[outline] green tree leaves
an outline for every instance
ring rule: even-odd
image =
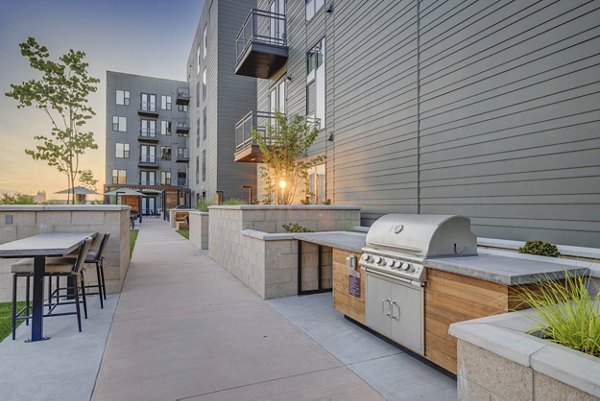
[[[51,128],[48,134],[33,137],[40,142],[34,149],[26,149],[25,153],[29,155],[35,160],[42,160],[67,176],[69,188],[73,188],[79,173],[79,158],[87,149],[98,149],[92,132],[82,132],[83,125],[96,114],[88,104],[88,96],[96,91],[99,80],[89,75],[87,71],[88,63],[84,62],[85,52],[71,50],[54,61],[49,59],[50,53],[46,47],[38,43],[35,38],[29,37],[26,42],[20,43],[21,54],[28,59],[32,69],[41,73],[41,79],[33,79],[17,84],[11,84],[11,90],[4,95],[16,99],[18,108],[34,107],[43,111],[51,120]],[[74,203],[74,192],[71,197]]]

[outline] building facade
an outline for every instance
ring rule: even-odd
[[[256,195],[256,165],[252,163],[242,165],[234,163],[233,156],[235,145],[235,124],[249,111],[255,109],[256,101],[256,83],[254,78],[235,75],[233,71],[236,54],[236,36],[249,10],[257,5],[255,0],[205,0],[204,6],[190,52],[187,65],[187,79],[191,95],[190,106],[190,186],[194,203],[203,198],[213,201],[217,195],[223,199],[236,198],[248,201]]]
[[[144,197],[132,196],[123,196],[120,202],[128,204],[145,215],[154,215],[181,204],[189,204],[189,154],[188,139],[190,129],[188,107],[190,97],[186,82],[155,78],[117,72],[107,71],[106,118],[106,177],[105,192],[115,189],[127,187],[143,193]]]
[[[600,84],[600,11],[594,1],[552,1],[486,2],[390,1],[258,0],[257,11],[246,10],[255,25],[242,24],[238,40],[243,42],[234,67],[237,74],[257,78],[257,110],[267,116],[274,111],[319,118],[321,132],[310,153],[327,155],[326,163],[310,172],[309,189],[313,203],[330,199],[336,204],[360,204],[364,225],[386,213],[460,214],[470,217],[477,236],[518,240],[539,239],[569,245],[600,247]],[[241,137],[234,157],[242,163],[258,159]]]

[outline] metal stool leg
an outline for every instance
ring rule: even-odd
[[[104,298],[106,301],[107,296],[106,295],[106,285],[104,272],[104,268],[103,263],[104,257],[101,257],[99,261],[101,277],[102,277],[102,289]]]
[[[103,285],[102,278],[100,270],[100,266],[99,263],[96,263],[97,282],[98,284],[98,292],[100,300],[100,304],[102,310],[103,308]]]
[[[85,291],[85,283],[83,270],[82,269],[80,273],[81,285],[82,296],[84,312],[85,319],[89,318],[88,317],[87,310],[86,296]],[[76,276],[74,280],[75,286],[77,289],[78,285],[78,284]]]
[[[76,284],[74,288],[75,304],[76,308],[76,312],[79,332],[83,331],[82,330],[81,321],[81,315],[79,301],[79,290],[77,284]],[[75,279],[75,283],[77,283],[76,277]]]
[[[11,318],[12,328],[12,340],[15,340],[16,336],[16,316],[17,288],[17,277],[14,273],[13,276],[13,287],[12,306],[11,310],[12,314]]]
[[[31,315],[30,294],[30,277],[28,274],[26,277],[26,315],[29,316]],[[25,319],[26,323],[26,326],[29,326],[29,319]]]

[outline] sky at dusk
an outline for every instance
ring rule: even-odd
[[[18,44],[31,35],[48,48],[52,59],[56,59],[70,49],[85,51],[91,75],[101,80],[97,91],[88,99],[96,115],[85,127],[94,132],[99,149],[87,153],[81,160],[80,169],[91,169],[99,182],[97,188],[100,193],[105,182],[105,128],[106,71],[109,70],[186,81],[186,63],[204,0],[45,0],[7,1],[1,0],[0,7],[0,192],[15,191],[34,194],[39,190],[45,190],[49,199],[61,197],[52,194],[67,187],[66,177],[42,161],[35,161],[23,151],[27,148],[33,148],[35,144],[34,135],[50,133],[50,122],[43,112],[34,108],[17,109],[15,100],[4,95],[10,88],[10,83],[19,83],[39,76],[30,68],[26,59],[21,56]]]

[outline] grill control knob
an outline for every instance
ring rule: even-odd
[[[403,267],[404,270],[407,271],[412,271],[410,270],[414,267],[412,267],[412,264],[408,263],[405,263]]]
[[[362,260],[364,261],[368,261],[369,257],[369,255],[367,254],[363,254],[361,257]]]
[[[375,256],[374,259],[375,263],[380,264],[382,260],[383,259],[379,256]]]
[[[395,268],[399,269],[400,267],[401,269],[402,263],[402,262],[398,260],[397,259],[394,263]]]
[[[379,265],[384,266],[388,263],[387,262],[385,258],[380,258],[380,260],[378,262]]]

